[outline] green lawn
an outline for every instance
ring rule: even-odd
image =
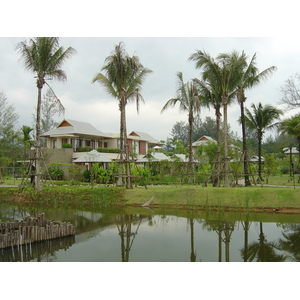
[[[291,186],[294,186],[294,182],[296,187],[300,187],[300,183],[298,183],[299,175],[297,174],[293,176],[295,177],[293,178],[292,178],[288,175],[274,176],[270,177],[269,180],[268,184],[273,185]]]
[[[135,188],[132,190],[126,190],[125,193],[126,205],[140,205],[144,203],[153,196],[154,198],[153,205],[158,204],[156,205],[186,206],[190,207],[199,206],[210,208],[221,208],[225,209],[230,207],[238,209],[256,209],[269,208],[273,209],[284,208],[300,208],[300,189],[272,187],[249,187],[223,188],[201,187],[149,187],[147,190],[143,188]]]
[[[132,206],[140,206],[152,197],[155,197],[152,206],[160,206],[198,208],[200,207],[208,209],[226,210],[231,208],[239,210],[260,210],[265,209],[277,211],[283,209],[300,209],[300,192],[299,183],[296,183],[297,188],[293,188],[293,182],[288,182],[289,176],[274,176],[269,179],[269,184],[275,185],[292,186],[290,187],[274,187],[266,186],[236,187],[224,188],[202,187],[201,185],[193,186],[182,185],[174,186],[148,186],[146,190],[144,187],[135,187],[131,190],[126,190],[114,187],[110,188],[89,187],[67,186],[44,187],[45,199],[55,200],[54,198],[68,199],[68,203],[76,203],[77,199],[93,203],[102,202],[105,200],[106,205],[110,203],[115,203],[114,199],[118,195],[118,199],[123,199],[125,205]],[[4,184],[20,184],[19,180],[9,179],[11,180],[4,180]],[[34,190],[30,188],[27,190]]]

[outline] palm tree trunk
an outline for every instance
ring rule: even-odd
[[[192,159],[193,161],[192,156],[193,158],[192,149],[192,143],[193,127],[193,116],[190,115],[189,118],[189,163],[192,164]]]
[[[123,102],[123,98],[121,97],[119,100],[120,119],[120,154],[119,173],[119,177],[118,177],[116,185],[119,186],[123,186],[123,172],[124,154],[124,135],[123,118],[124,120],[123,111],[125,110]]]
[[[259,156],[258,165],[258,177],[260,182],[262,182],[261,169],[262,171],[261,160],[261,154],[262,138],[262,134],[259,133],[258,136],[258,158]]]
[[[248,166],[248,157],[247,146],[246,137],[245,122],[244,105],[244,101],[242,100],[238,102],[240,102],[241,114],[242,135],[243,151],[243,158],[244,174],[245,186],[251,186],[250,179],[249,181]]]
[[[35,158],[34,156],[35,164],[35,189],[37,190],[41,190],[41,169],[40,162],[41,154],[40,135],[40,123],[41,115],[40,117],[41,109],[41,93],[43,84],[42,84],[38,81],[37,85],[38,87],[38,95],[36,117],[36,125],[35,152]]]
[[[290,178],[294,177],[293,176],[293,167],[292,152],[292,144],[289,145],[290,151],[290,156],[289,154],[290,158]]]
[[[224,127],[224,187],[229,187],[229,166],[228,147],[228,134],[227,115],[228,96],[223,96],[222,103],[223,101]]]
[[[189,168],[188,172],[190,173],[189,180],[189,184],[192,184],[192,180],[193,164],[192,144],[193,126],[193,116],[190,112],[189,117]]]
[[[125,155],[126,176],[125,178],[126,180],[126,188],[128,189],[132,189],[131,174],[130,167],[129,154],[129,150],[127,140],[126,118],[126,99],[124,99],[123,102],[121,114],[121,121],[123,129],[123,147]]]
[[[221,115],[220,108],[221,107],[217,106],[215,108],[216,121],[217,135],[217,156],[216,160],[217,164],[217,176],[214,176],[213,179],[213,187],[217,187],[219,186],[219,182],[221,167],[221,128],[220,123]]]

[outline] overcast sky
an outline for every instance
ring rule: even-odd
[[[212,38],[205,34],[201,37],[197,37],[195,29],[189,36],[189,28],[185,32],[180,25],[177,30],[167,31],[169,22],[159,19],[160,15],[153,16],[151,24],[156,24],[158,20],[164,25],[163,30],[145,31],[145,38],[143,32],[128,34],[123,30],[123,26],[113,30],[110,38],[107,22],[117,18],[99,18],[99,35],[104,37],[75,37],[79,35],[97,36],[98,30],[94,23],[90,30],[81,23],[86,31],[82,31],[82,26],[77,24],[78,31],[70,31],[67,25],[63,28],[60,40],[60,45],[64,47],[72,46],[78,53],[63,64],[62,68],[67,74],[67,82],[48,81],[66,109],[65,115],[57,118],[58,122],[64,118],[87,122],[104,132],[119,132],[119,113],[117,100],[111,97],[98,83],[92,84],[91,80],[104,64],[105,59],[119,42],[123,41],[129,55],[137,55],[143,65],[153,71],[145,80],[141,91],[145,101],[140,107],[140,113],[137,115],[135,103],[127,104],[127,125],[128,133],[134,130],[146,132],[159,140],[164,140],[169,137],[173,126],[177,121],[187,121],[187,113],[180,112],[177,106],[161,114],[161,109],[168,99],[176,95],[176,72],[181,71],[186,82],[198,76],[200,71],[196,69],[193,62],[188,61],[189,56],[197,50],[204,50],[214,57],[222,52],[245,51],[249,58],[256,52],[258,66],[261,71],[271,66],[275,66],[279,69],[267,80],[251,90],[246,92],[247,100],[246,106],[250,108],[251,103],[259,103],[276,105],[280,98],[280,88],[288,78],[300,71],[300,36],[283,35],[282,31],[278,30],[278,37],[272,31],[272,37],[243,37],[239,31],[236,37],[222,37],[223,31],[213,31],[211,36],[221,36]],[[28,32],[21,27],[12,31],[11,35],[3,33],[0,39],[0,91],[4,92],[10,104],[14,105],[20,116],[19,125],[32,125],[33,121],[32,116],[36,105],[37,91],[34,74],[25,70],[23,65],[15,48],[17,43],[32,36],[44,35],[42,27],[37,31],[31,28],[36,28],[35,21]],[[239,106],[234,102],[228,109],[228,117],[231,129],[241,135],[240,128],[237,121],[239,117]],[[201,117],[204,121],[206,116],[214,117],[214,110],[202,109]],[[44,21],[45,29],[45,35],[53,35],[61,31],[53,30]],[[256,13],[257,21],[261,17],[262,13]],[[199,32],[199,36],[206,31],[202,28]],[[153,6],[146,7],[153,13]],[[261,35],[256,30],[256,36]],[[260,32],[264,33],[264,26]],[[42,91],[46,92],[46,85]],[[34,33],[29,36],[25,33]],[[190,37],[177,37],[177,35]],[[124,26],[129,25],[125,21]]]

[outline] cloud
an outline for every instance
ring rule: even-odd
[[[93,84],[90,82],[96,73],[101,71],[106,58],[120,41],[124,41],[126,50],[131,55],[136,54],[143,65],[153,71],[145,80],[141,91],[146,103],[140,106],[140,114],[136,113],[135,104],[129,104],[127,108],[127,116],[128,130],[138,130],[146,132],[158,139],[165,139],[170,136],[171,129],[177,121],[187,121],[187,117],[175,107],[162,114],[160,112],[166,101],[176,95],[176,72],[182,71],[185,82],[199,76],[199,70],[195,69],[194,63],[188,60],[189,56],[198,49],[207,51],[214,57],[221,52],[244,51],[250,58],[256,52],[259,70],[275,65],[279,69],[263,83],[246,92],[247,101],[245,106],[250,107],[251,103],[276,104],[280,98],[280,87],[288,77],[296,73],[300,64],[300,57],[298,53],[300,39],[292,37],[277,38],[222,37],[218,38],[194,37],[108,37],[104,38],[91,37],[61,37],[60,44],[65,48],[71,46],[77,50],[77,54],[66,61],[62,67],[68,77],[67,82],[48,81],[66,108],[66,116],[71,119],[89,122],[100,130],[119,132],[119,112],[116,100],[106,93],[102,86],[97,83]],[[15,105],[17,111],[20,115],[20,127],[24,124],[31,124],[36,104],[37,92],[34,74],[25,70],[14,46],[25,38],[8,38],[0,38],[0,88],[6,95],[9,102]],[[241,135],[237,120],[239,116],[238,104],[234,103],[228,109],[228,117],[231,129]],[[202,109],[201,118],[205,119],[207,115],[214,117],[214,111]]]

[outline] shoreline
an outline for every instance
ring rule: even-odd
[[[219,188],[192,186],[160,186],[138,187],[128,190],[118,187],[93,187],[63,186],[49,187],[37,192],[33,188],[25,190],[21,193],[17,190],[15,186],[5,187],[0,188],[0,196],[1,202],[22,205],[39,204],[48,206],[55,205],[67,207],[84,207],[91,206],[108,207],[112,206],[156,208],[170,208],[209,211],[262,212],[276,214],[300,214],[300,189],[294,189],[278,187],[251,187]]]

